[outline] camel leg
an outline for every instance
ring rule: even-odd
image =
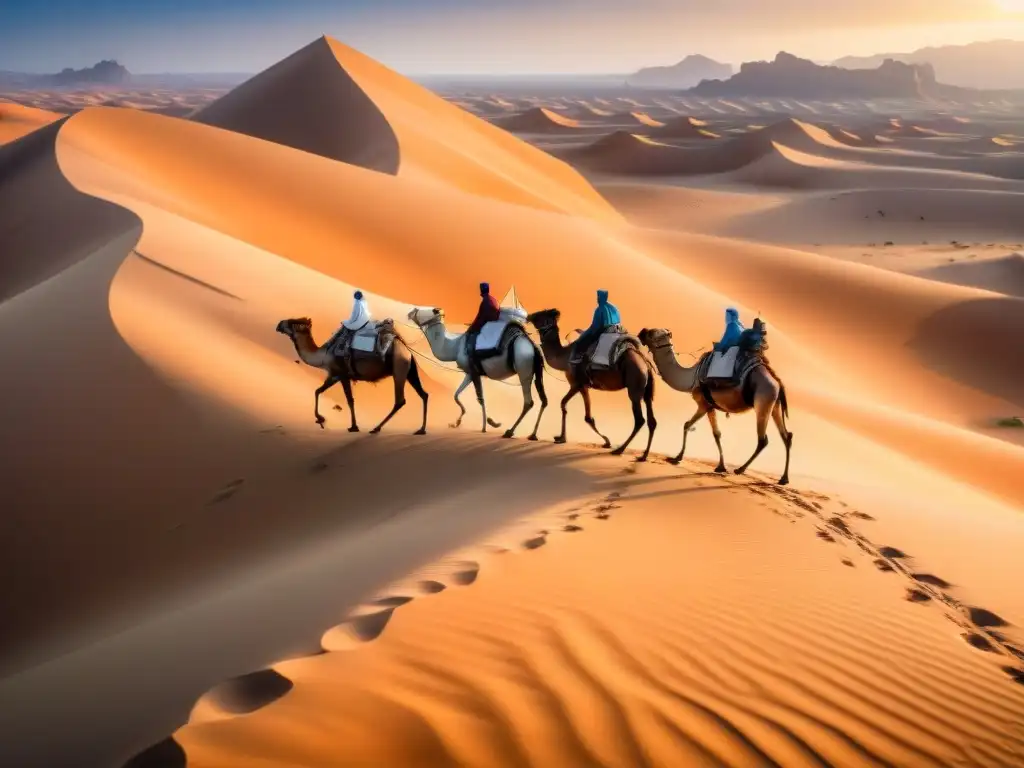
[[[413,434],[417,435],[425,435],[426,431],[428,402],[429,396],[423,387],[420,378],[417,364],[414,358],[410,358],[410,365],[407,378],[409,383],[421,398],[423,406],[422,427]]]
[[[486,433],[488,424],[490,421],[487,417],[485,400],[484,398],[482,380],[480,377],[473,377],[472,382],[476,393],[477,399],[482,411],[482,433]]]
[[[351,382],[346,378],[341,380],[344,392],[351,416],[351,425],[348,431],[352,433],[360,432],[357,422],[354,404],[354,400]]]
[[[721,442],[721,434],[717,420],[717,413],[713,409],[708,411],[708,418],[718,450],[720,459],[718,466],[713,470],[717,473],[726,473],[727,471],[724,460],[724,454]]]
[[[647,461],[657,424],[653,411],[654,385],[654,372],[649,371],[644,391],[644,400],[648,430],[649,430],[648,441],[643,454],[637,458],[638,463]]]
[[[596,425],[596,422],[592,415],[590,393],[588,388],[583,388],[581,392],[583,398],[585,409],[585,421],[591,428],[603,441],[605,449],[611,448],[611,442],[609,438],[600,432]]]
[[[339,379],[332,374],[327,376],[324,382],[315,392],[314,411],[316,423],[320,425],[323,430],[326,419],[320,413],[318,407],[320,395],[338,383]]]
[[[514,423],[503,435],[504,438],[513,438],[516,429],[528,412],[532,409],[534,404],[532,397],[533,372],[532,367],[528,370],[520,371],[519,375],[523,394],[524,404],[520,415]]]
[[[775,392],[770,399],[763,394],[755,393],[755,402],[754,407],[756,418],[758,441],[754,452],[747,462],[733,472],[738,475],[744,474],[747,469],[768,444],[767,425],[776,401]]]
[[[678,455],[670,459],[668,459],[669,463],[677,465],[682,462],[686,448],[688,434],[692,427],[702,419],[709,411],[707,404],[702,397],[698,402],[698,408],[696,412],[684,425],[684,430],[682,446]]]
[[[786,455],[784,472],[778,482],[779,485],[785,485],[789,484],[789,474],[790,454],[793,438],[793,433],[789,431],[785,423],[785,417],[782,403],[777,401],[772,410],[772,416],[784,443],[786,450]]]
[[[629,388],[629,392],[634,419],[634,427],[631,433],[622,445],[611,452],[614,456],[622,455],[628,446],[645,423],[641,405],[644,394],[644,390],[632,384]]]
[[[543,375],[543,369],[544,363],[542,354],[539,350],[535,350],[534,376],[534,380],[540,402],[540,409],[534,429],[527,440],[534,441],[538,439],[537,434],[542,417],[548,403],[544,386]]]
[[[563,398],[561,402],[561,411],[562,415],[561,434],[554,438],[554,443],[566,443],[567,404],[574,396],[582,390],[577,384],[571,384],[568,392]]]
[[[468,387],[472,380],[472,375],[467,373],[464,379],[454,394],[454,399],[460,410],[460,415],[454,423],[449,424],[450,427],[455,428],[460,427],[462,420],[466,413],[466,410],[459,398],[460,394]]]
[[[393,408],[389,413],[376,427],[371,430],[370,434],[378,434],[386,423],[400,410],[406,405],[405,394],[405,382],[406,380],[404,375],[398,375],[393,375],[395,401]]]

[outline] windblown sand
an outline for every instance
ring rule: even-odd
[[[329,38],[319,40],[213,103],[195,105],[190,120],[125,105],[89,106],[70,116],[0,106],[0,396],[5,404],[0,551],[8,576],[1,603],[0,743],[5,765],[1020,765],[1024,761],[1024,439],[998,421],[1024,412],[1020,212],[1024,155],[1016,151],[1010,113],[978,104],[967,117],[910,113],[893,120],[875,104],[460,92],[447,101]],[[596,287],[609,289],[631,331],[666,327],[687,365],[720,334],[724,308],[769,322],[771,363],[786,385],[794,435],[792,484],[779,488],[784,448],[770,426],[770,444],[746,477],[713,474],[716,453],[707,423],[688,435],[687,460],[679,467],[662,458],[678,451],[693,399],[656,383],[657,422],[651,462],[613,457],[593,445],[578,398],[568,408],[570,446],[551,446],[566,388],[561,376],[545,373],[548,402],[537,443],[525,441],[537,412],[529,413],[514,439],[460,433],[448,428],[461,374],[433,361],[423,334],[405,319],[412,306],[443,307],[451,331],[462,331],[486,279],[500,296],[512,285],[529,311],[557,307],[564,332],[587,325]],[[420,425],[417,396],[377,436],[367,434],[395,401],[392,382],[355,385],[358,435],[337,388],[320,399],[327,429],[313,424],[313,393],[324,373],[298,363],[281,318],[310,317],[322,342],[347,314],[355,287],[378,315],[396,318],[430,394],[427,438],[410,434]],[[599,428],[621,443],[633,423],[625,393],[594,393]],[[729,467],[739,466],[757,442],[751,414],[722,418],[723,446]],[[487,382],[488,413],[507,426],[522,404],[519,387]],[[462,433],[480,430],[480,412],[470,395]]]

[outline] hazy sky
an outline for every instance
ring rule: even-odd
[[[0,69],[39,72],[87,66],[105,58],[115,58],[134,72],[257,72],[323,34],[329,34],[406,74],[586,72],[619,73],[647,65],[671,63],[693,52],[729,62],[770,58],[781,49],[816,60],[830,60],[843,55],[912,50],[923,46],[1001,38],[1024,39],[1024,0],[649,0],[0,0]]]

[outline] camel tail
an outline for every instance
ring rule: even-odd
[[[649,368],[647,381],[645,385],[645,390],[644,397],[647,402],[653,402],[654,394],[654,390],[656,374],[654,368]]]
[[[784,384],[780,384],[779,402],[781,406],[784,419],[788,418],[789,414],[788,409],[788,403],[787,399],[785,386]]]

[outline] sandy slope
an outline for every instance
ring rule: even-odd
[[[631,225],[573,169],[327,38],[209,108],[234,129],[113,107],[90,108],[0,149],[1,231],[14,231],[19,257],[1,263],[11,289],[0,307],[4,401],[17,404],[0,439],[3,452],[4,561],[22,577],[4,596],[4,669],[22,673],[0,682],[0,699],[22,704],[2,711],[0,739],[25,767],[121,759],[194,720],[176,736],[196,765],[315,765],[343,746],[359,764],[488,763],[655,765],[678,753],[707,763],[1010,764],[1021,752],[1022,689],[1012,679],[1024,607],[1019,594],[1023,449],[978,425],[1021,404],[1021,354],[992,329],[1024,326],[1024,301],[842,262],[798,250]],[[285,316],[311,316],[322,340],[346,311],[353,287],[365,289],[377,314],[402,319],[410,304],[442,306],[455,326],[472,315],[481,278],[501,290],[512,283],[529,309],[558,306],[567,332],[590,317],[594,287],[609,287],[630,328],[669,327],[683,358],[718,336],[724,305],[769,319],[772,362],[786,381],[796,439],[793,493],[707,475],[705,465],[640,467],[593,451],[437,434],[455,413],[449,396],[461,377],[418,357],[431,398],[430,439],[398,437],[419,425],[415,396],[379,441],[342,432],[348,418],[326,405],[328,430],[313,427],[311,393],[322,376],[300,364],[274,324]],[[791,123],[740,137],[746,163],[815,149],[813,171],[854,187],[855,160],[829,155],[840,143]],[[345,88],[332,120],[351,112],[364,129],[340,138],[313,121],[300,98],[281,124],[257,109],[297,77],[312,74]],[[781,201],[685,192],[718,214],[690,216],[677,230],[719,229]],[[658,382],[656,452],[675,452],[693,401]],[[411,602],[354,606],[398,579],[392,599],[467,582],[466,567],[415,570],[447,551],[480,567],[480,584]],[[593,403],[600,427],[619,440],[631,422],[623,393],[597,394]],[[723,422],[725,455],[733,467],[755,442],[750,415]],[[375,423],[391,405],[392,387],[356,386],[361,424]],[[340,161],[337,152],[376,151],[394,141],[400,163],[388,172]],[[519,411],[518,389],[492,384],[486,395],[502,421]],[[660,228],[678,197],[661,191],[637,206]],[[775,436],[756,467],[777,477],[783,454]],[[714,445],[704,423],[687,444],[692,455],[709,456]],[[570,438],[589,441],[577,399],[570,410]],[[485,558],[485,544],[538,549],[536,553]],[[277,664],[278,676],[258,670],[326,647],[333,653]],[[386,633],[365,649],[357,643],[390,619]],[[548,396],[557,404],[566,384],[549,375]],[[416,350],[428,352],[417,329],[401,328]],[[957,636],[975,634],[993,650],[987,655]],[[510,520],[538,508],[543,514],[501,531]],[[558,417],[552,408],[540,433],[550,437]]]
[[[17,139],[40,128],[45,125],[59,119],[61,115],[41,109],[24,106],[20,104],[0,101],[0,145]]]

